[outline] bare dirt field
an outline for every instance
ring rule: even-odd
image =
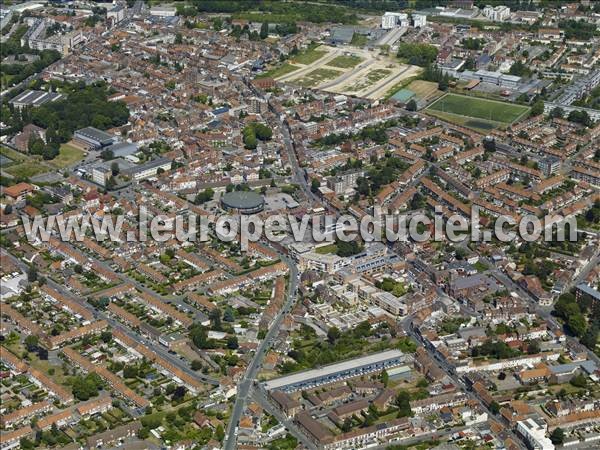
[[[395,58],[379,54],[379,50],[371,50],[356,48],[321,45],[313,51],[318,57],[312,58],[304,64],[297,60],[293,63],[300,68],[275,78],[279,81],[323,90],[329,92],[372,99],[383,98],[391,87],[403,80],[419,73],[421,69],[417,67],[399,63]]]

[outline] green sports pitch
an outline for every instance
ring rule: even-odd
[[[505,128],[519,119],[525,116],[531,108],[524,106],[498,101],[449,93],[444,96],[430,105],[426,110],[430,114],[438,117],[444,120],[481,131],[488,131],[495,128]]]

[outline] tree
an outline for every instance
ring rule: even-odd
[[[227,307],[224,312],[223,317],[223,321],[228,322],[233,322],[235,321],[235,317],[233,311],[234,310],[230,307]]]
[[[311,190],[313,193],[317,193],[320,187],[320,182],[315,178],[314,177],[311,181]]]
[[[587,323],[585,318],[583,314],[579,313],[569,317],[567,321],[567,325],[573,334],[579,337],[583,336],[585,334],[587,327]]]
[[[103,160],[106,161],[113,159],[114,159],[114,153],[113,151],[109,149],[106,149],[102,151],[100,155]]]
[[[550,438],[553,444],[558,445],[559,445],[563,444],[564,440],[564,432],[562,428],[559,427],[552,431],[551,435],[550,433]]]
[[[39,339],[37,336],[33,335],[29,335],[25,338],[24,342],[26,347],[29,352],[33,352],[37,350],[39,343]]]
[[[417,65],[423,67],[433,63],[436,59],[438,54],[437,48],[429,44],[415,43],[401,43],[398,50],[397,56],[400,58],[406,59],[409,64]]]
[[[415,100],[413,99],[412,99],[407,103],[406,108],[409,111],[416,111],[417,109],[417,104]]]
[[[509,72],[511,75],[518,76],[522,77],[530,75],[531,72],[529,68],[521,61],[517,61],[510,67]]]
[[[31,135],[28,142],[28,149],[29,153],[38,155],[42,154],[44,147],[44,141],[40,138],[34,136],[36,135]]]
[[[111,168],[112,176],[117,176],[120,172],[119,164],[117,162],[113,162],[111,165]]]
[[[490,405],[489,407],[490,411],[494,414],[498,414],[500,410],[500,406],[498,402],[497,401],[493,401]]]
[[[570,122],[579,123],[585,126],[589,127],[593,125],[593,122],[589,115],[586,111],[580,111],[574,110],[569,113],[569,114],[567,118]]]
[[[337,339],[341,336],[341,332],[340,331],[337,327],[334,326],[329,328],[327,333],[328,341],[332,344],[334,344]]]
[[[536,340],[530,341],[527,347],[527,353],[531,355],[533,354],[537,354],[541,351],[539,342]]]
[[[183,38],[181,33],[176,33],[176,34],[175,38],[174,43],[178,45],[183,43]]]
[[[403,390],[397,394],[396,399],[396,404],[398,407],[398,417],[408,417],[412,416],[412,411],[410,405],[410,395],[407,391]]]
[[[344,421],[341,427],[341,429],[344,433],[349,432],[352,428],[352,419],[349,417],[347,417]]]
[[[559,107],[554,107],[550,112],[549,116],[552,118],[563,118],[564,116],[564,111],[563,109]]]
[[[116,187],[117,183],[115,177],[111,176],[106,182],[106,186],[105,184],[106,190],[112,190]]]
[[[536,116],[544,113],[544,102],[541,100],[537,100],[533,105],[531,110],[531,114],[532,116]]]
[[[268,22],[263,22],[261,26],[260,33],[260,39],[264,40],[265,39],[268,37],[269,27]]]
[[[219,424],[216,429],[215,432],[215,437],[218,441],[222,441],[224,439],[225,435],[224,430],[222,424]]]
[[[4,214],[6,214],[8,215],[12,213],[13,209],[12,205],[8,204],[7,204],[4,209]]]
[[[494,139],[484,139],[483,142],[484,150],[490,152],[495,152],[496,150],[496,143]]]
[[[201,360],[196,359],[191,362],[191,366],[192,370],[197,371],[202,369],[203,368],[203,364]]]
[[[132,365],[128,365],[123,368],[123,377],[126,378],[130,379],[135,378],[138,376],[138,371],[136,367]]]
[[[227,338],[227,348],[233,350],[237,349],[239,347],[238,338],[234,335],[232,335]]]
[[[28,270],[27,277],[29,282],[33,282],[37,281],[38,277],[38,274],[37,269],[33,264]]]
[[[190,329],[190,337],[195,346],[200,349],[206,349],[211,347],[211,343],[208,337],[208,330],[203,325],[199,324],[194,324]]]
[[[172,398],[171,396],[172,401],[178,401],[183,399],[187,390],[184,386],[179,386],[173,391]]]
[[[570,384],[575,387],[582,388],[586,388],[587,386],[587,380],[585,375],[581,373],[574,377],[570,380]]]
[[[213,199],[214,194],[214,190],[212,188],[208,188],[202,192],[198,193],[194,199],[194,203],[197,205],[203,204]]]
[[[363,246],[359,242],[355,241],[346,242],[340,240],[336,242],[337,249],[336,254],[341,257],[346,257],[353,256],[363,251]]]
[[[209,318],[211,323],[211,326],[213,330],[219,331],[222,329],[221,318],[221,311],[217,308],[211,310],[209,314]]]
[[[103,331],[100,336],[102,342],[106,343],[110,343],[112,339],[112,332],[110,331]]]
[[[98,390],[102,385],[102,381],[99,376],[95,373],[91,373],[84,377],[78,376],[73,378],[72,384],[72,388],[73,394],[78,400],[85,401],[92,397],[98,396]]]
[[[387,387],[389,382],[389,376],[386,370],[383,370],[380,375],[380,379],[384,386]]]

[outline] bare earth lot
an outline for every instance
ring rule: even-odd
[[[383,98],[391,87],[404,79],[411,77],[419,73],[421,69],[417,67],[399,63],[395,58],[381,55],[377,52],[356,48],[341,48],[322,45],[310,51],[310,57],[302,58],[297,58],[292,62],[298,69],[291,71],[274,72],[278,81],[301,85],[305,87],[316,88],[329,92],[373,99]]]

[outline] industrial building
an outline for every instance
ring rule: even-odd
[[[93,127],[87,127],[74,131],[74,140],[79,142],[89,150],[97,150],[110,145],[114,144],[118,142],[118,138],[115,136],[106,132]]]
[[[143,164],[135,166],[125,171],[124,170],[125,174],[130,175],[135,181],[139,181],[156,176],[159,170],[164,170],[162,171],[170,170],[172,163],[170,159],[162,157],[164,158],[158,158]]]
[[[264,382],[263,387],[269,391],[276,390],[280,390],[288,393],[308,389],[312,389],[324,385],[334,383],[348,379],[382,371],[394,367],[402,366],[406,361],[406,356],[399,350],[388,350],[379,353],[373,354],[342,362],[329,365],[318,369],[314,369],[278,378]]]
[[[30,89],[23,92],[12,99],[8,102],[12,105],[17,109],[21,109],[27,107],[35,107],[40,106],[46,103],[56,101],[62,98],[64,96],[59,93],[48,92],[40,90],[32,90]]]

